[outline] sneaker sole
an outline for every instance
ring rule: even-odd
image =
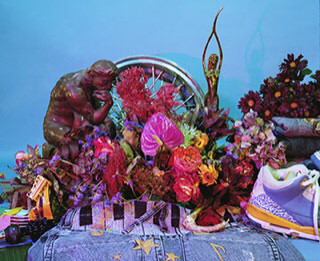
[[[249,218],[254,222],[259,224],[262,228],[276,232],[285,234],[290,235],[293,237],[298,237],[310,239],[314,240],[318,240],[313,227],[300,226],[296,224],[272,214],[249,203],[246,212]],[[320,229],[319,232],[320,235]]]

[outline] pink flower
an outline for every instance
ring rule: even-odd
[[[269,128],[265,130],[266,137],[267,137],[266,141],[268,142],[270,141],[275,142],[276,140],[276,138],[273,133],[271,129],[272,128]]]
[[[97,139],[95,139],[93,143],[95,147],[94,156],[97,158],[104,154],[105,155],[108,157],[113,153],[114,149],[114,148],[111,141],[109,137],[100,137]]]
[[[151,116],[145,126],[142,133],[141,138],[141,149],[145,155],[155,156],[160,145],[165,145],[167,148],[172,149],[180,145],[184,142],[184,137],[181,131],[177,128],[173,122],[169,120],[166,116],[161,113],[156,113]]]
[[[240,128],[242,125],[242,121],[238,120],[236,122],[235,120],[234,127],[236,128]]]
[[[241,138],[241,148],[247,148],[251,147],[251,137],[248,135],[243,135]]]
[[[19,151],[14,155],[16,160],[16,164],[17,164],[21,161],[27,160],[31,158],[33,156],[29,154],[28,154],[23,151]]]
[[[187,202],[191,200],[191,199],[196,200],[200,195],[200,190],[198,186],[199,186],[200,180],[196,173],[192,174],[182,174],[175,178],[175,183],[173,187],[177,197],[178,202]]]
[[[179,172],[184,173],[191,173],[197,171],[199,166],[202,164],[202,158],[200,153],[198,149],[194,147],[191,146],[186,148],[182,147],[178,147],[177,149],[173,150],[172,156],[171,158],[173,167]]]

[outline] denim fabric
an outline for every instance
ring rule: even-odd
[[[288,158],[301,159],[310,158],[311,155],[318,150],[320,150],[320,138],[312,138],[303,137],[299,138],[280,138],[280,141],[284,143],[286,146],[286,155]]]
[[[93,236],[93,231],[89,225],[73,226],[76,222],[78,224],[84,221],[79,220],[79,209],[71,209],[64,217],[58,226],[48,231],[29,249],[28,261],[41,260],[50,261],[77,260],[75,261],[87,260],[123,260],[127,261],[134,260],[169,260],[177,261],[184,260],[192,261],[215,260],[275,260],[304,260],[302,256],[289,241],[281,236],[274,237],[274,234],[243,225],[227,228],[220,232],[205,234],[197,234],[184,230],[181,225],[184,210],[181,207],[179,211],[181,216],[179,227],[175,227],[173,222],[168,222],[168,232],[162,232],[156,222],[145,223],[141,224],[141,228],[135,227],[130,234],[122,234],[119,228],[119,224],[115,224],[115,231],[112,227],[106,227],[106,231],[100,236]],[[171,216],[171,221],[174,221],[175,216],[171,213],[174,209],[171,205],[167,214],[167,218]],[[95,209],[100,207],[93,207],[92,212],[95,213]],[[121,219],[115,221],[113,216],[113,223],[121,221]],[[94,221],[90,226],[95,226]],[[133,208],[128,208],[128,210],[133,210]],[[95,218],[93,214],[93,222]]]
[[[292,118],[278,117],[274,117],[273,116],[272,121],[275,125],[275,131],[276,133],[286,137],[320,137],[320,119],[310,118]]]

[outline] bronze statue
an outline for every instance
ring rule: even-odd
[[[205,97],[205,106],[212,106],[216,108],[218,111],[219,104],[219,100],[217,92],[218,86],[218,82],[220,74],[222,63],[223,58],[223,54],[220,42],[218,36],[216,32],[216,25],[219,15],[223,8],[221,8],[218,12],[215,18],[211,34],[210,35],[205,46],[204,51],[202,57],[202,63],[205,76],[206,79],[208,84],[208,91]],[[218,45],[220,57],[216,54],[212,54],[209,56],[208,63],[208,68],[207,70],[205,59],[207,49],[213,35],[215,36]],[[219,65],[217,69],[218,62],[219,60]]]
[[[97,125],[104,123],[110,127],[113,123],[107,116],[113,104],[113,101],[110,92],[112,87],[111,83],[118,74],[117,67],[111,61],[101,60],[96,62],[86,70],[83,70],[62,76],[53,89],[50,96],[50,102],[43,122],[44,137],[48,143],[55,146],[61,150],[63,156],[67,157],[76,158],[78,151],[78,142],[79,136],[84,129],[88,126]]]

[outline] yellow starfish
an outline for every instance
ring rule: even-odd
[[[120,260],[121,256],[120,254],[116,254],[113,258],[115,259],[113,260]]]
[[[135,247],[134,246],[133,250],[143,249],[145,251],[146,255],[149,255],[150,253],[151,248],[154,248],[159,246],[158,244],[154,244],[153,242],[153,238],[150,239],[146,241],[143,241],[139,239],[135,239],[137,244],[139,245]]]
[[[167,257],[166,261],[175,261],[177,257],[178,259],[179,257],[180,256],[175,256],[175,254],[173,253],[166,253]]]

